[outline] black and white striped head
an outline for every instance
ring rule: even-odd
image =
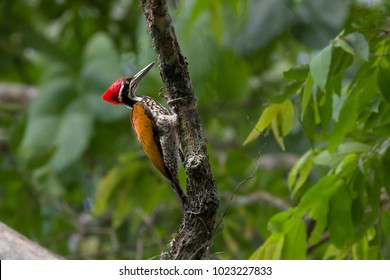
[[[102,99],[110,103],[118,105],[124,105],[132,108],[135,103],[142,99],[136,95],[136,90],[138,85],[140,81],[148,72],[153,66],[155,62],[152,62],[137,73],[133,76],[128,76],[119,79],[112,84],[106,91],[102,96]]]

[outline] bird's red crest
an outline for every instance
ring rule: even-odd
[[[122,83],[122,82],[124,79],[125,78],[121,78],[114,82],[106,91],[102,96],[102,99],[106,101],[107,102],[115,104],[121,104],[121,102],[119,100],[119,93]]]

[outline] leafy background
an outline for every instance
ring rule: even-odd
[[[226,259],[390,259],[390,148],[390,54],[388,18],[390,7],[387,1],[289,0],[215,0],[169,1],[173,20],[183,53],[187,59],[197,98],[213,171],[222,202],[210,257]],[[159,257],[181,220],[179,205],[167,182],[155,171],[144,155],[130,130],[129,110],[103,103],[100,96],[113,81],[122,76],[134,73],[156,58],[137,1],[126,0],[106,1],[85,1],[5,0],[0,3],[0,52],[0,220],[53,251],[69,259],[146,259]],[[157,92],[162,85],[156,66],[140,85],[139,92],[158,98]],[[181,169],[180,178],[184,186],[185,174]],[[15,94],[15,84],[22,94]]]

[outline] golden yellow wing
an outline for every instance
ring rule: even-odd
[[[131,122],[136,135],[145,152],[147,156],[156,168],[166,177],[170,180],[170,178],[165,167],[160,145],[161,144],[156,142],[154,129],[152,121],[147,115],[141,102],[137,102],[139,103],[134,104],[131,117]]]

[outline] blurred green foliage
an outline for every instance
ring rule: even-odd
[[[268,0],[168,1],[182,51],[188,62],[210,155],[212,169],[221,199],[218,225],[211,250],[213,257],[225,259],[385,259],[390,257],[389,168],[390,161],[389,74],[389,45],[387,19],[390,9],[386,1]],[[107,104],[99,98],[110,84],[123,75],[131,74],[157,59],[137,1],[126,0],[106,1],[49,1],[5,0],[0,3],[0,53],[0,82],[34,85],[39,93],[30,103],[2,99],[0,91],[0,220],[53,251],[68,258],[85,259],[142,259],[159,257],[181,221],[180,207],[168,183],[155,171],[142,152],[131,130],[128,109]],[[138,92],[156,97],[162,84],[156,66],[141,83]],[[185,173],[181,170],[181,183],[185,186]]]

